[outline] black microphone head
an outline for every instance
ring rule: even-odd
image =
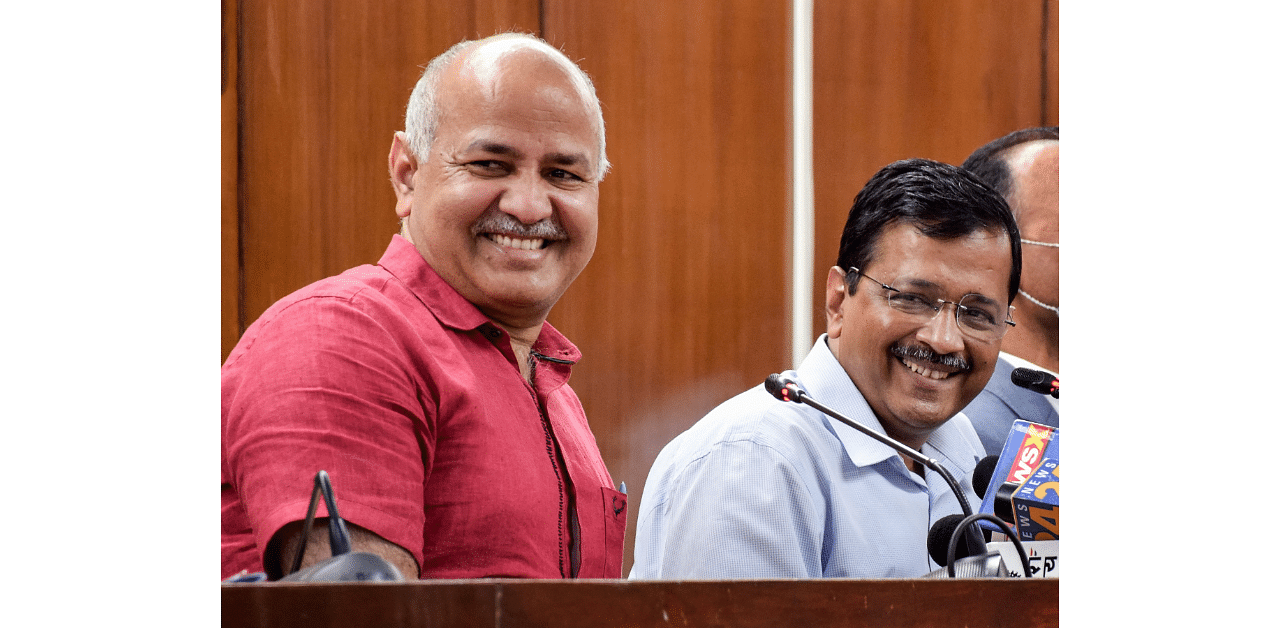
[[[766,390],[776,398],[783,401],[800,403],[798,387],[794,381],[775,373],[770,375],[764,383]]]
[[[783,399],[780,395],[784,385],[782,378],[779,374],[774,373],[767,378],[764,383],[766,391],[778,398]]]
[[[946,567],[948,549],[952,536],[965,517],[961,514],[952,514],[941,518],[930,528],[927,540],[927,545],[931,558],[939,565]],[[956,558],[958,559],[970,556],[970,552],[966,543],[959,543],[956,552]]]
[[[972,484],[977,495],[985,499],[985,493],[988,488],[998,462],[1000,456],[990,455],[980,460],[975,467],[972,477]]]
[[[1018,386],[1043,394],[1051,394],[1054,390],[1054,383],[1055,377],[1050,373],[1033,369],[1019,367],[1014,369],[1011,373],[1010,378],[1012,383]]]

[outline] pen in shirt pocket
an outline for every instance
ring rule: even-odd
[[[627,490],[626,486],[625,481],[624,481],[620,483],[619,488],[619,492],[625,495],[627,494]]]

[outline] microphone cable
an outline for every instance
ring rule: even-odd
[[[1031,570],[1029,559],[1021,542],[1011,527],[1004,521],[988,513],[979,513],[965,517],[952,534],[947,553],[947,572],[949,577],[955,578],[955,565],[957,548],[959,541],[963,536],[965,531],[970,525],[979,520],[989,521],[998,525],[1012,541],[1019,554],[1024,570],[1024,577],[1030,578]]]

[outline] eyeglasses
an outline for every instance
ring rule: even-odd
[[[955,302],[940,298],[936,295],[901,289],[867,276],[855,267],[850,267],[846,273],[846,283],[850,291],[858,277],[866,277],[886,290],[885,298],[891,308],[917,319],[922,323],[932,320],[946,303],[955,305],[955,315],[958,326],[962,332],[979,341],[990,342],[1000,339],[1014,323],[1011,318],[1013,306],[1002,307],[990,299],[979,294],[967,294]]]

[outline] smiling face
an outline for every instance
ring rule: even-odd
[[[540,326],[551,308],[589,261],[596,247],[598,182],[603,173],[595,173],[599,141],[593,121],[594,111],[570,77],[569,71],[544,51],[525,43],[477,45],[443,72],[439,89],[441,114],[435,140],[421,162],[408,148],[403,133],[397,133],[390,156],[392,177],[397,196],[397,214],[405,219],[402,231],[437,273],[484,313],[505,327],[532,328]]]
[[[888,306],[883,288],[867,278],[860,278],[852,296],[847,293],[844,272],[835,266],[829,271],[826,294],[828,344],[889,435],[918,449],[931,433],[961,410],[982,390],[993,372],[1001,342],[980,342],[963,333],[957,324],[953,305],[945,305],[938,315],[923,323]],[[958,301],[967,294],[982,294],[1000,304],[1008,304],[1008,285],[1012,263],[1008,234],[979,231],[947,241],[923,236],[911,223],[897,222],[886,227],[879,237],[876,255],[862,273],[888,284],[930,285],[943,299]]]

